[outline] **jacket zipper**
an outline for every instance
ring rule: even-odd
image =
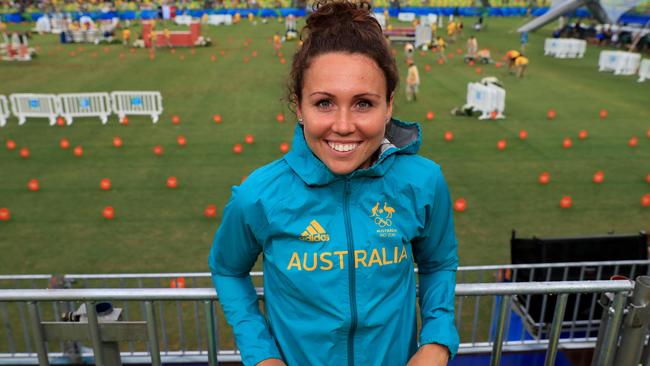
[[[356,283],[356,275],[354,265],[355,257],[353,239],[349,208],[350,184],[350,179],[346,177],[344,192],[344,215],[348,253],[349,292],[350,307],[351,313],[351,319],[350,330],[348,334],[348,366],[354,366],[354,335],[357,325]]]

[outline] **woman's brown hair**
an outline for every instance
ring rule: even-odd
[[[288,87],[289,98],[293,107],[302,101],[302,90],[305,72],[313,58],[326,53],[339,52],[364,55],[374,60],[384,74],[386,81],[386,99],[389,100],[398,83],[398,73],[395,60],[391,53],[381,27],[377,20],[372,16],[370,4],[364,1],[354,2],[347,0],[322,0],[316,2],[313,7],[313,12],[306,18],[306,24],[301,32],[302,46],[298,48],[293,59]]]

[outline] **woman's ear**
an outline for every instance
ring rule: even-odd
[[[303,122],[303,118],[301,106],[296,95],[293,95],[293,101],[296,107],[296,116],[298,119],[298,121],[301,125]]]
[[[392,117],[393,106],[394,96],[394,92],[392,92],[389,99],[387,109],[386,123],[389,123]]]

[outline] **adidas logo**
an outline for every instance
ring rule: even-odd
[[[316,220],[312,220],[305,230],[300,236],[300,240],[304,241],[315,242],[320,242],[329,241],[330,239],[329,235],[324,229]]]

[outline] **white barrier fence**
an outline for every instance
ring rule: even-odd
[[[19,120],[19,125],[23,125],[28,117],[31,118],[48,118],[50,125],[55,125],[57,116],[61,114],[60,105],[56,95],[50,94],[26,94],[11,94],[10,96],[12,112]]]
[[[398,21],[403,22],[413,22],[416,18],[416,14],[412,12],[402,12],[398,13]]]
[[[505,100],[506,94],[504,89],[492,84],[486,85],[479,83],[468,83],[467,92],[467,104],[476,110],[482,112],[478,119],[501,119],[505,118],[503,113],[505,109]]]
[[[184,25],[189,26],[193,21],[193,20],[192,16],[188,15],[178,15],[174,18],[174,22],[178,25]]]
[[[220,25],[231,25],[232,23],[232,15],[228,14],[212,14],[208,16],[208,20],[207,22],[208,24],[217,26]]]
[[[641,59],[641,55],[637,53],[626,52],[622,51],[601,51],[599,58],[599,71],[613,71],[615,75],[631,75],[636,74],[640,64]]]
[[[417,25],[416,28],[415,47],[419,47],[426,44],[431,44],[432,42],[432,34],[430,26],[424,25]]]
[[[153,123],[157,122],[163,110],[162,103],[162,97],[160,92],[142,91],[137,92],[127,91],[118,91],[110,93],[114,112],[119,115],[118,116],[121,121],[126,115],[147,115],[151,116]]]
[[[566,39],[546,38],[544,46],[544,54],[547,55],[554,56],[557,58],[583,58],[584,54],[586,51],[586,41],[578,39]]]
[[[62,109],[61,114],[65,119],[67,124],[71,125],[74,117],[99,117],[104,125],[108,122],[108,117],[111,113],[110,97],[108,93],[79,93],[77,94],[60,94],[58,95]]]
[[[639,77],[638,82],[642,82],[646,79],[650,79],[650,59],[644,59],[643,61],[642,59],[639,69]]]
[[[91,93],[37,94],[29,93],[20,93],[8,95],[11,102],[11,110],[6,97],[0,95],[0,127],[4,127],[11,112],[19,121],[19,125],[23,125],[27,118],[47,118],[50,125],[56,125],[58,115],[63,117],[68,125],[72,124],[74,118],[83,117],[98,117],[104,125],[108,122],[108,117],[113,113],[117,114],[121,122],[126,115],[143,115],[150,116],[155,124],[163,111],[161,92],[155,91],[118,91],[110,94],[105,92]]]
[[[10,111],[8,105],[8,101],[6,97],[2,95],[0,95],[0,127],[2,127],[5,125],[10,114]]]

